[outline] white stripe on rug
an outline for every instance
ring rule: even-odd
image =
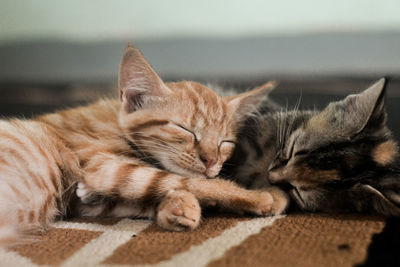
[[[235,226],[222,232],[219,236],[209,239],[202,243],[201,245],[193,246],[187,251],[173,256],[170,260],[154,265],[146,265],[144,266],[171,267],[181,266],[200,267],[205,266],[210,262],[223,256],[227,250],[234,246],[238,245],[251,235],[258,234],[262,228],[272,225],[275,220],[285,216],[274,216],[276,217],[258,218],[240,222]]]
[[[19,266],[28,267],[37,267],[40,265],[37,265],[32,262],[27,258],[22,256],[17,253],[12,251],[8,251],[4,249],[0,249],[0,267],[15,267]]]
[[[149,220],[138,220],[124,219],[119,222],[111,226],[104,226],[104,233],[91,241],[65,261],[61,266],[64,267],[97,266],[114,252],[114,250],[131,239],[132,235],[136,235],[148,227],[153,222]],[[94,228],[85,228],[85,230],[89,230],[96,231],[98,224]],[[83,229],[78,227],[72,229]],[[69,228],[67,225],[63,228]],[[78,226],[76,224],[72,227]]]
[[[82,223],[70,222],[61,221],[51,224],[52,227],[64,229],[68,229],[85,230],[92,231],[103,232],[107,230],[109,230],[111,225],[104,225],[93,223]]]

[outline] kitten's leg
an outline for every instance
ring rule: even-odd
[[[111,154],[99,154],[91,159],[85,168],[86,174],[83,179],[89,189],[110,197],[116,196],[142,204],[143,208],[152,207],[159,207],[158,212],[164,211],[176,216],[186,215],[185,210],[195,202],[193,196],[202,203],[207,203],[214,202],[218,205],[240,213],[247,212],[259,215],[264,215],[281,213],[287,205],[275,205],[277,202],[277,198],[282,197],[280,191],[253,191],[244,189],[229,181],[218,179],[206,180],[208,179],[190,179],[171,173],[166,172],[155,168],[143,165],[128,158],[125,158]],[[173,227],[169,227],[166,229],[175,230],[182,226],[183,219],[169,220],[174,223]],[[174,213],[176,205],[182,212]],[[190,217],[197,221],[197,214]],[[185,227],[190,229],[194,227],[188,224]],[[200,214],[200,208],[195,208]],[[184,193],[178,193],[182,191],[187,191]],[[166,210],[162,209],[166,206]]]
[[[201,215],[201,210],[198,201],[194,195],[189,192],[185,191],[183,182],[184,178],[180,176],[147,166],[140,162],[131,159],[103,153],[93,157],[88,163],[85,169],[86,174],[84,180],[84,185],[80,184],[76,194],[86,203],[89,204],[93,200],[93,196],[100,195],[113,198],[120,199],[116,205],[111,209],[107,210],[107,203],[91,206],[97,210],[90,209],[87,204],[84,212],[92,216],[96,213],[101,216],[126,217],[124,216],[137,217],[148,217],[152,218],[156,217],[159,225],[167,230],[179,231],[196,228],[199,223]]]
[[[207,179],[186,179],[185,182],[186,186],[197,198],[202,204],[214,203],[218,206],[225,208],[238,213],[250,213],[258,215],[275,215],[282,214],[288,206],[289,202],[289,198],[285,192],[277,188],[273,187],[261,190],[247,190],[230,181],[219,179],[205,180]]]
[[[284,198],[284,194],[277,190],[265,191],[246,190],[232,182],[220,179],[191,179],[187,178],[155,168],[143,165],[128,158],[124,158],[116,155],[102,153],[92,158],[85,168],[86,174],[84,177],[85,183],[89,190],[111,197],[115,196],[149,205],[160,203],[167,193],[173,191],[185,190],[191,192],[202,203],[206,203],[215,202],[219,205],[240,212],[248,212],[260,215],[264,215],[272,212],[281,213],[283,208],[273,206],[274,202],[280,197]]]
[[[201,213],[201,209],[198,201],[192,193],[182,190],[168,192],[157,208],[157,223],[164,228],[175,231],[181,231],[196,228],[200,221]],[[140,215],[146,217],[144,213],[139,214],[143,209],[137,209],[137,203],[125,203],[121,200],[113,200],[118,203],[108,213],[104,214],[104,211],[107,210],[107,206],[111,200],[89,189],[82,183],[78,183],[76,193],[82,202],[80,206],[81,214],[85,216],[101,215],[102,214],[114,217],[132,217]]]

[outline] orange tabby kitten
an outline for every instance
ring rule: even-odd
[[[230,157],[235,145],[237,127],[271,89],[273,84],[267,84],[249,92],[225,99],[218,97],[213,91],[198,83],[185,81],[165,84],[154,71],[136,48],[130,45],[125,50],[120,67],[119,82],[120,100],[103,100],[91,105],[45,115],[32,120],[0,120],[0,243],[8,244],[16,239],[20,233],[45,226],[53,220],[66,214],[77,183],[82,182],[77,194],[83,199],[92,192],[111,198],[115,197],[124,200],[109,208],[82,205],[80,215],[111,216],[142,216],[155,218],[160,226],[169,230],[179,231],[198,227],[201,215],[200,204],[215,204],[240,213],[247,212],[259,215],[276,214],[283,212],[287,205],[285,194],[273,189],[266,191],[247,191],[228,181],[217,179],[203,179],[216,177],[225,161]]]

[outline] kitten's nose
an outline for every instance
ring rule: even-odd
[[[269,172],[274,171],[284,166],[288,163],[288,160],[286,159],[275,159],[269,166],[269,167],[267,171]]]
[[[273,171],[269,171],[268,174],[268,179],[271,184],[274,184],[280,181],[280,176],[278,172]]]
[[[268,179],[271,184],[275,184],[285,182],[287,180],[285,176],[282,172],[282,170],[275,170],[273,171],[269,171],[268,174]]]
[[[209,158],[203,157],[201,156],[200,158],[201,160],[204,164],[207,169],[208,169],[217,163],[217,160],[214,158]]]

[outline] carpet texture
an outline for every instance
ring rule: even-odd
[[[353,266],[365,263],[368,258],[368,250],[375,234],[381,233],[387,221],[381,217],[358,215],[293,214],[280,217],[258,218],[244,218],[231,215],[206,215],[199,228],[192,232],[176,233],[164,231],[150,221],[146,220],[117,219],[81,220],[55,223],[48,231],[40,234],[36,242],[17,246],[7,250],[0,250],[0,266],[109,266],[204,266]]]

